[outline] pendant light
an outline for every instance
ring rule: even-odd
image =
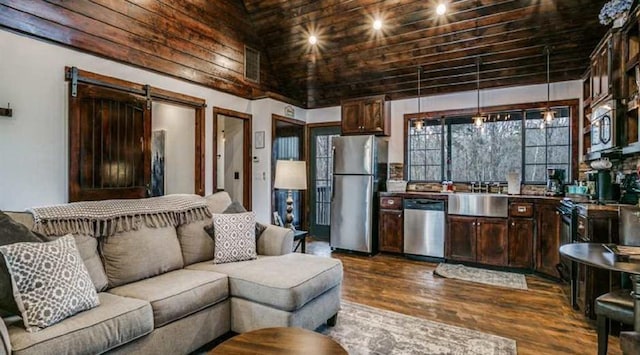
[[[481,59],[479,56],[476,58],[477,74],[477,81],[476,79],[477,87],[477,111],[476,115],[472,117],[473,122],[475,126],[479,128],[482,127],[482,126],[486,119],[486,117],[481,114],[480,107],[480,69]]]
[[[543,123],[541,123],[541,128],[549,124],[554,120],[555,116],[555,112],[550,107],[550,48],[547,46],[545,46],[546,61],[547,83],[547,104],[545,109],[542,113],[543,119]]]
[[[418,78],[418,114],[421,114],[421,78],[422,68],[418,67],[417,71],[419,72],[417,74]],[[415,132],[422,132],[422,131],[424,127],[424,119],[420,118],[413,122]]]

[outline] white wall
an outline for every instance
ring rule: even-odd
[[[265,131],[266,149],[253,151],[262,161],[254,165],[255,173],[253,184],[253,207],[260,221],[270,222],[270,187],[268,181],[255,179],[263,171],[270,177],[269,163],[270,155],[271,113],[283,115],[286,104],[270,99],[252,101],[152,72],[20,35],[0,29],[0,106],[4,107],[9,102],[14,110],[13,118],[0,118],[0,210],[20,211],[35,206],[64,203],[68,200],[68,129],[67,124],[68,84],[64,79],[64,66],[72,66],[100,74],[123,79],[201,98],[206,99],[205,150],[205,190],[207,194],[213,192],[212,181],[213,164],[212,149],[212,107],[219,107],[245,113],[253,114],[253,129]],[[294,107],[296,118],[305,120],[306,110]]]
[[[165,151],[165,194],[188,193],[194,193],[195,157],[195,109],[163,103],[154,102],[152,106],[152,130],[166,130]]]
[[[533,85],[482,90],[480,102],[482,107],[533,102],[542,102],[547,100],[547,87],[545,83],[541,85]],[[391,133],[389,145],[389,162],[394,163],[403,163],[404,159],[404,114],[418,112],[418,101],[416,97],[412,99],[396,100],[391,102]],[[421,110],[424,112],[457,109],[472,108],[477,107],[477,91],[467,91],[463,92],[431,96],[422,96],[420,104]],[[582,84],[580,80],[555,83],[551,84],[550,96],[552,100],[579,99],[582,106]],[[307,122],[316,123],[340,120],[340,107],[330,107],[328,108],[313,109],[307,111]]]

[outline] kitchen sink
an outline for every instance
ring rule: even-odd
[[[449,195],[448,201],[448,214],[453,215],[475,216],[488,217],[493,217],[508,218],[508,195],[485,193],[456,193]]]

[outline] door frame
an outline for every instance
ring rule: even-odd
[[[274,158],[273,151],[274,144],[276,137],[277,122],[283,122],[302,127],[301,147],[302,147],[301,157],[306,162],[308,162],[307,158],[308,154],[307,143],[306,122],[304,121],[275,114],[272,114],[271,139],[271,201],[270,205],[272,211],[276,211],[275,204],[275,191],[274,187],[275,179],[275,166],[276,162]],[[301,210],[303,215],[301,219],[301,228],[306,231],[308,227],[308,206],[306,190],[301,194]],[[307,180],[309,173],[309,168],[307,163]]]
[[[313,187],[313,183],[311,167],[312,167],[311,160],[311,143],[312,145],[311,137],[311,133],[312,129],[321,128],[338,128],[341,132],[342,125],[341,127],[342,121],[330,121],[328,122],[324,122],[307,124],[305,128],[305,141],[309,143],[306,146],[306,153],[305,160],[308,162],[307,167],[307,186],[309,187],[309,191]],[[310,191],[309,196],[306,202],[307,204],[306,208],[308,215],[308,220],[307,229],[311,232],[310,228],[312,223],[311,216],[311,206],[312,194]]]
[[[217,185],[217,121],[218,115],[222,115],[243,120],[243,140],[244,144],[243,151],[243,175],[242,179],[243,183],[243,205],[248,211],[252,210],[252,138],[252,115],[218,107],[213,107],[213,136],[212,140],[213,144],[212,157],[212,186],[213,192],[218,192]]]

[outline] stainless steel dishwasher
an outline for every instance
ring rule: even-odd
[[[424,199],[404,199],[404,253],[414,255],[438,258],[444,258],[445,228],[445,204],[443,201]]]

